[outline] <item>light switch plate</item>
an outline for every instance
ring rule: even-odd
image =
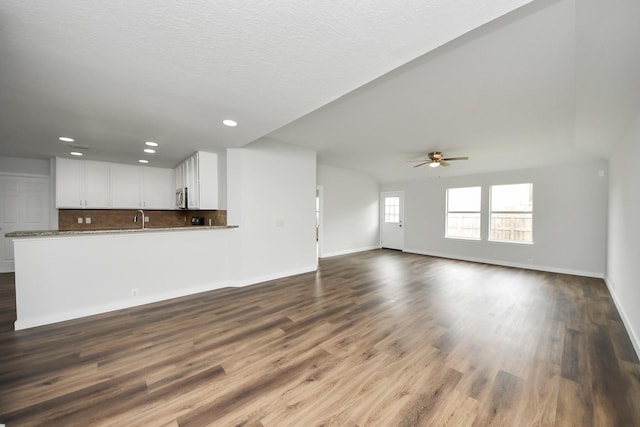
[[[79,217],[78,219],[77,217],[77,222],[78,224],[82,224],[83,222],[83,218]]]
[[[91,217],[86,217],[85,219],[85,223],[87,224],[91,224]]]

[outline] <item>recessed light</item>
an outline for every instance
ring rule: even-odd
[[[149,148],[145,148],[147,149],[142,150],[146,153],[152,154],[156,153],[156,150]]]
[[[69,153],[72,155],[75,156],[83,156],[83,153],[74,151],[73,151]]]
[[[145,142],[145,145],[152,147],[157,147],[158,145],[158,143],[150,141],[146,141],[148,142]]]
[[[144,159],[137,160],[139,161],[137,162],[141,163],[145,164],[150,162],[149,161]]]
[[[233,127],[237,126],[238,123],[236,121],[229,119],[224,119],[222,123],[227,126],[229,127]]]
[[[58,139],[63,142],[74,142],[74,139],[69,137],[59,137]]]

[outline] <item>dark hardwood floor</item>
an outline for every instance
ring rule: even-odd
[[[640,426],[640,364],[603,280],[470,263],[381,250],[321,260],[319,271],[248,287],[225,289],[34,329],[0,333],[0,422],[10,427],[27,425],[218,426],[422,426]]]
[[[0,273],[0,332],[10,331],[14,331],[14,323],[16,320],[15,277],[14,273]]]

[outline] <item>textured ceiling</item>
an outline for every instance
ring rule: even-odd
[[[64,134],[89,147],[85,158],[132,163],[140,158],[144,140],[160,142],[159,153],[149,157],[155,166],[172,167],[194,151],[237,147],[266,138],[317,150],[320,162],[364,172],[383,182],[541,166],[595,157],[606,158],[640,106],[640,3],[636,0],[485,0],[313,2],[283,1],[274,2],[140,1],[135,2],[63,0],[46,2],[3,0],[0,6],[0,156],[29,157],[68,156],[68,148],[56,140]],[[446,169],[413,168],[404,161],[436,149],[448,155],[471,157]],[[225,117],[241,123],[233,130],[220,124]]]
[[[44,157],[68,154],[68,148],[56,141],[62,135],[74,137],[77,143],[88,146],[86,158],[134,163],[140,156],[143,141],[154,140],[161,145],[151,164],[172,167],[195,150],[243,146],[433,49],[524,4],[530,0],[469,0],[317,2],[282,1],[274,2],[251,1],[232,2],[145,0],[133,2],[121,0],[104,1],[68,0],[42,2],[18,0],[6,0],[0,3],[0,156]],[[233,118],[241,124],[232,130],[221,125],[222,119]]]
[[[640,26],[632,22],[640,13],[640,3],[627,0],[612,3],[587,0],[542,1],[538,0],[483,26],[411,62],[270,134],[268,138],[309,147],[317,151],[320,162],[364,172],[383,182],[389,182],[534,167],[597,158],[606,159],[640,105]],[[469,156],[470,160],[453,163],[449,168],[415,168],[406,159],[425,158],[427,152],[438,150],[449,156]]]

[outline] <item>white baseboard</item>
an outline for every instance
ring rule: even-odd
[[[19,319],[14,323],[15,331],[75,319],[138,306],[147,304],[190,295],[222,288],[230,286],[227,283],[221,282],[177,290],[176,291],[137,297],[111,303],[94,306],[81,309],[57,313],[45,316]]]
[[[368,247],[363,247],[344,250],[338,251],[329,252],[320,254],[319,258],[325,258],[337,256],[350,254],[360,252],[372,250],[381,248],[379,247],[381,246],[366,246]]]
[[[495,265],[533,270],[540,271],[573,275],[588,277],[599,278],[603,279],[605,275],[601,272],[595,272],[562,268],[556,267],[522,263],[517,263],[506,261],[473,257],[469,257],[452,254],[441,253],[437,252],[431,252],[413,249],[404,249],[405,252],[437,257],[467,261]]]
[[[143,296],[101,305],[39,317],[25,318],[19,319],[13,324],[16,331],[80,318],[152,303],[214,290],[227,287],[241,287],[290,276],[316,271],[318,266],[315,264],[306,267],[247,279],[235,280],[229,280],[168,292],[146,296]]]
[[[634,329],[626,314],[626,313],[615,292],[615,285],[611,279],[605,276],[604,280],[608,288],[613,300],[616,307],[622,319],[624,325],[627,331],[635,351],[640,359],[640,341],[639,336]]]

